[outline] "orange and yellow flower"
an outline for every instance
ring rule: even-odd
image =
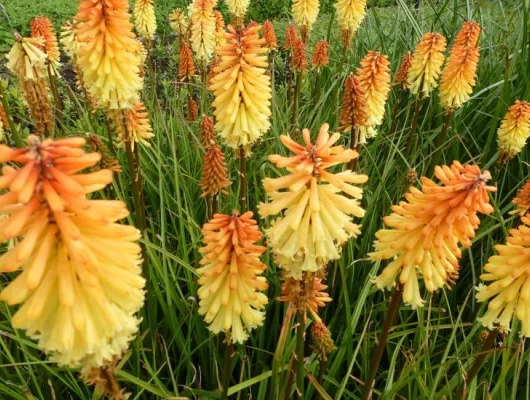
[[[377,134],[377,127],[382,124],[385,113],[385,108],[390,88],[390,84],[391,78],[389,73],[390,69],[388,56],[376,51],[369,51],[367,55],[362,59],[356,75],[365,94],[365,107],[368,117],[367,121],[369,126],[359,126],[359,143],[366,143],[366,139],[375,137]]]
[[[56,141],[46,140],[30,135],[28,139],[28,148],[14,150],[0,145],[0,162],[10,164],[3,167],[0,185],[4,193],[0,198],[0,212],[8,217],[1,221],[1,240],[17,239],[15,246],[0,257],[0,273],[20,272],[0,294],[0,299],[11,305],[20,305],[12,320],[13,327],[26,330],[29,337],[38,340],[38,347],[47,353],[56,363],[85,370],[103,365],[122,355],[135,335],[140,321],[135,315],[143,305],[145,280],[141,277],[141,249],[137,242],[140,237],[139,231],[133,227],[115,223],[129,215],[125,204],[119,201],[90,199],[88,195],[105,187],[112,182],[112,171],[106,170],[83,174],[79,172],[98,163],[101,155],[94,153],[86,154],[82,148],[86,144],[83,138],[68,138]]]
[[[488,301],[487,311],[481,319],[482,324],[489,329],[497,328],[503,331],[509,331],[514,315],[521,323],[521,336],[530,337],[530,274],[528,266],[530,265],[530,217],[522,217],[522,224],[516,229],[511,229],[505,245],[496,245],[497,255],[490,257],[488,263],[484,268],[485,273],[480,278],[487,283],[478,286],[476,298],[480,302]]]
[[[252,219],[252,211],[241,215],[235,212],[231,215],[215,214],[212,220],[205,224],[202,229],[204,246],[200,251],[204,255],[200,263],[202,267],[197,270],[200,277],[198,282],[200,286],[198,294],[200,300],[199,307],[199,314],[204,316],[205,320],[209,325],[209,330],[215,334],[222,332],[227,333],[227,339],[234,343],[242,343],[247,340],[249,331],[262,325],[264,320],[264,307],[269,301],[264,293],[260,293],[268,288],[266,280],[262,275],[267,267],[258,259],[265,251],[264,247],[256,244],[262,237],[256,221]]]
[[[471,21],[467,21],[464,25],[458,35],[442,75],[440,86],[440,97],[442,106],[448,110],[458,108],[468,101],[476,83],[476,77],[477,69],[480,53],[480,48],[476,45],[480,32],[480,25]]]
[[[530,210],[530,178],[524,186],[520,188],[517,195],[512,202],[516,205],[517,209],[510,213],[514,214],[518,214],[521,216],[525,216]]]
[[[286,271],[287,276],[300,280],[304,272],[315,272],[321,270],[331,261],[339,258],[342,244],[352,237],[356,237],[360,233],[359,226],[352,222],[353,217],[363,218],[364,212],[359,203],[362,196],[362,190],[354,185],[366,182],[368,177],[348,170],[334,174],[328,171],[330,167],[346,163],[357,157],[357,152],[335,144],[340,138],[340,133],[328,134],[329,127],[326,123],[321,128],[315,143],[311,142],[309,130],[303,129],[303,135],[305,146],[297,143],[287,136],[281,136],[280,141],[295,154],[290,157],[275,155],[269,156],[269,160],[279,168],[287,168],[289,175],[274,179],[267,178],[262,182],[271,202],[259,204],[259,213],[263,217],[281,214],[265,232],[277,263]]]
[[[145,39],[150,40],[154,39],[157,27],[155,13],[154,0],[136,0],[134,7],[134,20],[135,26],[139,36]]]
[[[297,26],[300,31],[303,41],[306,42],[309,38],[312,27],[316,21],[319,13],[319,0],[292,0],[292,10],[293,18]]]
[[[270,107],[271,91],[270,78],[267,74],[268,62],[266,54],[268,50],[265,46],[265,40],[259,37],[260,26],[257,25],[237,31],[232,27],[228,25],[228,31],[225,35],[227,41],[225,45],[216,48],[215,53],[220,59],[220,64],[214,70],[216,75],[210,80],[209,89],[216,95],[213,103],[216,119],[216,128],[228,147],[235,148],[242,146],[247,149],[263,135],[270,127]]]
[[[366,94],[361,83],[359,78],[353,74],[349,75],[344,84],[344,90],[342,106],[340,111],[339,120],[341,125],[339,129],[345,132],[349,132],[354,128],[358,129],[361,127],[369,127],[368,116],[366,105]]]
[[[128,0],[82,0],[79,4],[75,19],[78,23],[75,28],[78,40],[81,45],[79,52],[78,64],[82,72],[84,83],[91,96],[101,107],[109,109],[122,109],[131,107],[139,100],[139,92],[142,88],[143,82],[139,75],[140,69],[140,61],[135,52],[138,46],[133,31],[133,26],[130,21],[129,4]]]
[[[56,34],[51,21],[46,17],[36,17],[31,20],[31,38],[41,37],[44,39],[44,43],[41,49],[48,55],[47,62],[50,67],[51,73],[54,75],[59,75],[60,59],[60,53]]]
[[[337,0],[335,5],[338,23],[341,34],[341,39],[343,47],[348,47],[356,32],[366,16],[366,0]]]
[[[530,102],[517,100],[509,109],[502,122],[498,130],[498,143],[501,162],[507,162],[518,154],[523,149],[530,134]]]
[[[407,82],[408,72],[411,67],[412,63],[412,55],[409,51],[403,55],[399,68],[396,73],[395,80],[396,84],[398,84],[402,89],[406,89]]]
[[[486,171],[482,173],[477,165],[462,165],[456,161],[450,166],[436,166],[435,175],[442,182],[442,186],[425,177],[422,178],[423,187],[421,191],[413,187],[400,204],[392,207],[392,214],[384,218],[385,228],[376,232],[375,252],[368,254],[373,261],[392,260],[379,276],[373,281],[381,289],[394,287],[397,280],[403,287],[403,300],[414,308],[423,305],[418,278],[423,277],[427,291],[433,292],[447,284],[448,280],[457,277],[459,268],[458,261],[461,256],[459,245],[470,248],[476,230],[481,222],[477,213],[488,214],[493,212],[488,193],[496,189],[485,184],[492,176]]]
[[[188,33],[189,23],[188,17],[184,11],[180,8],[176,8],[171,12],[169,16],[170,26],[177,35],[179,35],[179,39],[181,39],[182,44],[182,37],[186,38]]]
[[[216,40],[216,20],[214,12],[216,1],[210,0],[194,0],[191,6],[190,10],[191,31],[190,38],[191,46],[197,57],[201,62],[206,63],[212,56],[214,51]]]
[[[149,115],[143,103],[139,101],[135,105],[134,107],[126,110],[113,112],[112,116],[115,122],[116,130],[118,134],[118,141],[121,148],[129,145],[133,151],[136,144],[140,143],[147,147],[151,146],[149,140],[153,138],[154,134],[149,119]],[[124,124],[126,124],[127,131],[125,133],[123,128]]]
[[[11,72],[17,76],[24,98],[28,106],[31,115],[35,122],[35,127],[38,133],[45,136],[53,133],[53,118],[51,105],[48,92],[47,81],[47,55],[39,49],[44,45],[44,40],[42,37],[32,38],[23,38],[19,35],[15,33],[15,43],[7,56],[7,67]]]
[[[416,47],[412,57],[411,66],[408,71],[407,86],[412,93],[418,96],[424,97],[428,97],[431,93],[438,85],[438,81],[445,58],[444,53],[446,49],[446,39],[440,33],[426,33]]]

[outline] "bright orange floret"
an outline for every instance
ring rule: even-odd
[[[305,47],[305,43],[301,40],[299,40],[294,44],[293,49],[291,63],[292,69],[298,72],[301,72],[305,70],[307,66],[307,53]]]
[[[329,45],[326,40],[322,40],[317,43],[314,50],[311,63],[313,67],[319,69],[328,66],[329,62],[328,51]]]
[[[369,117],[366,107],[366,94],[361,84],[359,77],[351,73],[344,83],[344,89],[343,100],[339,118],[341,125],[339,129],[346,132],[351,130],[353,128],[366,127],[370,125],[368,121]]]
[[[266,43],[266,47],[270,50],[277,49],[278,45],[277,39],[274,27],[271,21],[267,20],[266,20],[263,25],[263,39],[264,39]]]
[[[75,20],[79,22],[75,27],[76,34],[80,45],[79,55],[77,63],[82,72],[84,82],[92,98],[102,107],[110,109],[122,109],[131,107],[138,101],[143,82],[139,75],[140,71],[140,59],[135,52],[138,48],[129,11],[129,0],[81,0]]]
[[[115,223],[129,215],[125,204],[119,201],[92,199],[90,194],[106,187],[112,180],[112,172],[108,169],[86,174],[80,172],[96,165],[102,157],[96,153],[86,154],[83,148],[86,142],[81,138],[69,138],[44,141],[31,134],[27,139],[28,147],[14,150],[0,145],[0,162],[5,163],[0,180],[0,213],[6,217],[1,221],[0,241],[14,239],[15,245],[0,257],[0,273],[20,272],[0,294],[0,299],[11,305],[21,305],[11,321],[15,328],[24,329],[29,337],[38,340],[38,347],[47,353],[58,364],[86,369],[103,365],[122,355],[137,331],[140,320],[135,315],[143,305],[145,280],[141,277],[141,249],[137,241],[140,237],[139,231],[133,227]]]
[[[449,280],[457,277],[459,268],[458,263],[461,253],[459,246],[470,247],[480,223],[477,213],[490,214],[494,211],[489,202],[489,193],[497,189],[485,184],[491,177],[488,171],[482,172],[477,165],[462,165],[456,161],[450,166],[436,166],[435,176],[441,181],[440,185],[427,178],[422,178],[423,187],[421,191],[411,186],[410,192],[406,194],[406,200],[392,207],[392,214],[384,218],[384,222],[387,227],[376,232],[375,252],[368,254],[373,261],[384,260],[392,260],[374,282],[380,288],[392,288],[398,281],[403,287],[403,297],[405,302],[415,307],[422,306],[423,302],[419,288],[418,277],[423,277],[427,290],[433,292],[447,284]]]
[[[31,37],[42,37],[44,40],[44,44],[41,49],[49,56],[47,60],[53,74],[57,75],[60,64],[60,53],[56,34],[53,25],[47,17],[40,16],[42,17],[36,17],[31,20]]]
[[[211,196],[215,196],[221,193],[225,195],[229,193],[225,189],[231,185],[231,182],[227,175],[226,163],[224,159],[224,155],[221,149],[218,145],[213,144],[208,146],[205,154],[201,180],[200,185],[203,191],[201,197]]]
[[[249,331],[263,325],[265,314],[262,310],[268,302],[266,295],[261,292],[267,289],[267,281],[262,275],[267,267],[258,259],[265,251],[265,247],[255,244],[263,238],[256,221],[252,217],[252,211],[239,215],[236,211],[232,215],[215,214],[212,220],[205,224],[202,230],[204,247],[199,251],[204,255],[200,263],[202,267],[196,270],[200,277],[198,282],[200,286],[198,292],[199,300],[199,314],[204,316],[205,320],[209,325],[209,330],[215,334],[225,332],[229,341],[236,343],[242,343],[247,340]]]
[[[400,65],[396,73],[395,80],[396,84],[397,84],[402,88],[400,89],[405,89],[407,84],[407,80],[408,72],[412,64],[412,56],[411,52],[407,52],[407,53],[403,55]]]
[[[293,48],[298,41],[300,41],[300,36],[294,24],[291,24],[287,27],[285,37],[284,50],[289,50]]]
[[[473,21],[466,21],[463,25],[461,29],[458,33],[455,39],[455,46],[468,46],[477,47],[480,36],[481,30],[480,24]]]
[[[180,50],[179,73],[179,77],[181,81],[190,81],[192,77],[196,76],[196,70],[192,52],[190,48],[187,44],[183,43]]]
[[[524,186],[520,188],[517,195],[513,200],[513,204],[515,204],[518,209],[511,213],[516,213],[521,216],[525,216],[530,210],[530,178]]]
[[[191,96],[189,96],[188,99],[188,112],[187,117],[188,121],[196,121],[199,115],[199,110],[197,101]]]
[[[201,136],[200,137],[201,143],[205,149],[212,145],[216,144],[216,133],[213,119],[205,115],[204,114],[200,127],[200,132]]]

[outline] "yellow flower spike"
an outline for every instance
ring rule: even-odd
[[[111,113],[112,118],[114,119],[116,130],[118,134],[118,140],[120,147],[125,147],[129,143],[133,151],[136,144],[140,143],[147,147],[151,146],[149,140],[153,138],[154,134],[149,119],[149,115],[143,103],[141,102],[137,102],[134,107],[125,111],[125,121],[127,125],[127,130],[130,136],[129,141],[125,136],[123,130],[123,113],[119,111]]]
[[[442,106],[448,110],[455,109],[460,107],[469,100],[476,82],[476,75],[480,52],[480,48],[476,46],[480,32],[480,25],[470,21],[465,23],[459,34],[453,46],[447,63],[443,71],[440,86],[440,97]]]
[[[341,35],[341,39],[343,47],[348,47],[356,32],[366,16],[366,0],[337,0],[335,4],[337,19]]]
[[[217,11],[214,11],[216,22],[215,39],[216,37],[215,46],[223,46],[226,42],[226,40],[224,36],[225,30],[225,23],[222,15],[220,11],[216,10]]]
[[[155,13],[154,0],[136,0],[134,7],[134,19],[135,27],[137,31],[139,36],[145,39],[149,40],[153,40],[156,32],[157,27]]]
[[[491,330],[497,327],[503,331],[509,331],[514,316],[521,321],[521,336],[530,337],[530,278],[528,265],[530,264],[530,217],[522,217],[522,224],[516,229],[511,229],[505,245],[495,245],[498,254],[490,257],[487,264],[484,268],[485,273],[480,277],[486,284],[478,285],[476,297],[479,302],[489,302],[487,310],[481,320],[484,326]]]
[[[477,213],[488,214],[493,212],[488,193],[497,189],[486,185],[491,176],[488,171],[482,172],[477,165],[462,165],[456,161],[450,166],[436,166],[435,176],[441,181],[442,186],[427,178],[422,178],[423,187],[421,191],[412,186],[406,196],[406,200],[392,207],[392,214],[384,218],[385,227],[376,233],[375,251],[368,256],[374,261],[383,260],[392,260],[374,281],[378,288],[392,288],[398,281],[403,287],[403,300],[414,308],[423,306],[419,285],[419,277],[423,278],[427,291],[434,292],[458,277],[458,261],[461,256],[459,245],[470,248],[476,230],[481,223]]]
[[[287,136],[281,136],[280,141],[296,155],[289,157],[274,155],[269,156],[269,160],[279,168],[287,168],[289,175],[274,179],[265,179],[263,183],[271,202],[259,204],[259,212],[262,217],[271,216],[282,213],[266,232],[267,237],[276,261],[286,271],[287,276],[300,280],[304,272],[315,272],[321,270],[331,261],[340,257],[341,245],[350,238],[360,234],[359,226],[351,222],[353,217],[363,218],[364,212],[359,203],[362,197],[362,190],[355,185],[365,183],[369,177],[348,170],[336,174],[327,170],[331,167],[347,163],[358,156],[356,152],[335,144],[340,138],[340,133],[328,134],[329,127],[326,123],[321,128],[315,144],[311,142],[309,130],[303,129],[303,135],[305,146],[297,143]]]
[[[530,178],[521,189],[520,187],[517,196],[513,200],[513,204],[516,204],[517,210],[512,211],[511,214],[518,214],[521,216],[525,216],[530,210]]]
[[[36,17],[31,20],[31,38],[42,37],[44,40],[44,44],[41,49],[48,55],[47,61],[53,75],[59,75],[60,59],[60,53],[56,33],[50,20],[46,17]]]
[[[242,25],[244,23],[244,19],[247,12],[250,4],[250,0],[226,0],[227,7],[234,21],[233,21],[236,26]]]
[[[179,8],[175,8],[171,13],[169,17],[170,22],[170,26],[176,34],[180,37],[186,37],[188,32],[189,22],[188,18],[185,12]]]
[[[216,41],[216,20],[214,10],[215,2],[211,0],[194,0],[190,8],[191,33],[190,38],[191,46],[198,59],[205,64],[212,57]]]
[[[7,56],[7,67],[17,78],[31,115],[35,122],[36,131],[42,136],[50,135],[53,131],[53,120],[52,109],[49,97],[47,83],[47,54],[40,50],[44,45],[44,40],[42,37],[32,38],[23,38],[19,35],[15,33],[15,43]]]
[[[135,51],[138,47],[133,30],[133,26],[130,22],[129,5],[128,0],[82,0],[79,4],[75,19],[78,23],[75,28],[78,40],[82,46],[79,51],[78,64],[83,76],[84,83],[91,97],[101,107],[109,109],[124,109],[132,107],[139,99],[139,92],[142,88],[143,82],[139,75],[140,69],[140,60]]]
[[[202,229],[204,246],[200,251],[203,255],[201,266],[197,271],[200,277],[198,282],[200,286],[197,292],[200,300],[199,305],[199,314],[204,316],[205,321],[209,324],[209,329],[214,335],[224,331],[232,343],[242,343],[247,340],[249,331],[263,325],[265,314],[262,310],[268,302],[266,295],[261,293],[268,288],[266,279],[262,276],[267,267],[258,259],[265,251],[265,247],[256,244],[262,237],[256,221],[252,219],[252,211],[241,215],[235,212],[231,215],[215,214],[212,220],[205,224]]]
[[[510,107],[501,124],[498,130],[498,143],[501,162],[507,162],[519,154],[525,145],[527,140],[530,135],[530,102],[516,100],[514,104]]]
[[[368,117],[368,126],[359,126],[360,136],[359,143],[366,143],[366,139],[375,137],[378,134],[376,128],[382,124],[385,113],[385,108],[390,88],[390,84],[391,78],[389,73],[390,69],[389,67],[390,63],[387,56],[379,52],[373,51],[369,51],[365,57],[360,61],[360,66],[357,70],[357,75],[361,86],[365,94],[365,107]]]
[[[426,33],[416,47],[412,57],[411,66],[408,72],[407,82],[407,86],[412,94],[423,97],[429,97],[431,93],[438,85],[438,81],[445,58],[443,53],[446,49],[446,38],[437,33]]]
[[[303,42],[307,42],[309,38],[312,27],[316,21],[319,13],[319,0],[293,0],[292,5],[292,12],[294,21],[301,34]]]
[[[60,36],[60,41],[66,54],[73,60],[77,57],[79,50],[80,45],[76,35],[75,28],[76,21],[67,20],[62,26]]]
[[[270,78],[267,74],[268,62],[266,54],[268,50],[265,46],[265,40],[259,37],[260,26],[256,25],[236,31],[232,26],[228,26],[228,32],[224,35],[227,41],[225,45],[216,48],[215,53],[220,59],[219,65],[214,68],[215,76],[210,80],[209,89],[216,95],[213,102],[217,130],[227,146],[236,149],[242,146],[249,150],[251,145],[257,141],[270,127],[270,114],[271,85]]]
[[[140,321],[135,315],[143,305],[145,280],[141,277],[141,249],[137,242],[140,237],[139,231],[133,227],[115,223],[129,215],[125,204],[119,201],[90,199],[86,196],[103,188],[112,182],[112,171],[106,170],[83,174],[78,172],[96,165],[102,157],[96,153],[87,154],[83,149],[86,140],[79,138],[43,141],[34,135],[29,135],[27,148],[14,150],[0,145],[0,163],[10,163],[10,167],[4,167],[0,187],[4,192],[0,210],[7,218],[1,221],[1,240],[16,239],[16,245],[0,257],[0,273],[21,271],[0,294],[0,299],[11,305],[20,305],[11,322],[16,329],[24,329],[29,337],[38,340],[38,347],[49,355],[52,361],[71,367],[80,367],[85,370],[101,366],[121,356],[136,333]]]

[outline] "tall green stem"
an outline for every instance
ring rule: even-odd
[[[416,103],[414,115],[410,132],[407,144],[405,155],[408,155],[411,149],[412,144],[418,127],[419,116],[421,109],[422,100],[422,96],[420,95],[417,100]]]
[[[359,152],[359,143],[358,130],[356,129],[354,124],[352,123],[350,135],[350,150],[355,150],[358,154]],[[350,170],[355,172],[357,169],[358,162],[359,156],[355,157],[357,158],[351,160],[349,163],[349,168]]]
[[[234,349],[233,344],[230,339],[230,335],[227,333],[226,340],[226,350],[224,362],[223,376],[222,385],[221,400],[226,400],[228,396],[228,392],[230,381],[231,373],[231,369],[233,354]]]
[[[296,79],[296,83],[293,101],[292,113],[291,126],[293,130],[294,128],[296,123],[298,108],[299,99],[300,95],[301,89],[302,84],[301,84],[303,76],[303,71],[300,71],[297,75]]]
[[[432,174],[436,165],[438,165],[442,153],[442,149],[445,142],[448,130],[450,125],[452,114],[452,110],[447,110],[444,117],[444,120],[441,132],[438,138],[434,156],[432,159],[432,162],[429,169],[429,174]]]
[[[393,324],[395,318],[398,312],[402,297],[402,288],[399,284],[394,291],[390,303],[380,336],[379,335],[378,342],[371,363],[369,372],[365,384],[361,399],[366,400],[371,397],[373,386],[381,360],[385,350],[389,335],[390,330]]]
[[[305,325],[305,311],[298,311],[296,317],[297,322],[296,351],[296,386],[298,394],[298,399],[303,399],[304,395],[304,377],[305,373],[304,366],[304,347]]]
[[[9,125],[9,129],[17,147],[21,148],[25,146],[24,140],[21,137],[14,122],[13,122],[10,108],[6,98],[4,94],[4,89],[2,84],[0,81],[0,99]]]
[[[240,212],[243,213],[246,211],[247,207],[247,161],[244,148],[241,146],[239,153],[240,161]]]

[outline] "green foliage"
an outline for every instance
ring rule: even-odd
[[[451,40],[464,20],[473,18],[482,24],[481,56],[476,87],[471,101],[455,113],[447,139],[441,149],[443,162],[476,162],[493,173],[492,183],[500,190],[491,197],[496,213],[484,218],[471,248],[464,251],[457,286],[426,297],[426,307],[416,310],[401,306],[375,384],[380,399],[451,399],[480,349],[483,329],[477,319],[486,307],[474,300],[474,290],[487,259],[494,254],[493,243],[503,242],[509,228],[518,224],[518,217],[509,215],[512,197],[529,176],[530,154],[527,150],[506,166],[497,166],[496,129],[508,106],[517,98],[530,100],[528,1],[425,1],[418,15],[402,0],[393,8],[371,8],[351,48],[343,60],[335,21],[322,17],[313,32],[312,40],[326,36],[331,25],[330,50],[331,67],[321,73],[318,98],[314,100],[315,71],[306,72],[295,128],[308,127],[314,135],[321,124],[327,122],[336,129],[344,78],[356,70],[360,59],[370,48],[389,54],[394,72],[404,52],[412,50],[423,32],[437,29]],[[198,80],[180,90],[175,86],[178,48],[172,40],[154,43],[155,87],[147,76],[145,98],[156,134],[151,148],[141,147],[146,207],[150,225],[143,240],[146,248],[144,272],[150,277],[140,333],[118,367],[118,379],[132,394],[131,399],[219,398],[218,384],[223,366],[223,339],[211,336],[198,310],[196,269],[200,258],[201,227],[208,217],[198,186],[203,156],[199,141],[199,122],[185,121],[185,102],[189,91],[201,99],[201,113],[212,114],[211,97]],[[362,235],[345,246],[342,259],[331,265],[327,281],[333,302],[321,313],[337,344],[322,378],[322,389],[333,399],[358,399],[388,305],[388,294],[375,289],[370,279],[384,267],[367,261],[367,253],[373,249],[374,236],[391,207],[402,199],[404,176],[411,167],[424,176],[434,152],[444,113],[436,93],[424,102],[412,152],[405,153],[416,99],[394,89],[391,94],[384,123],[378,136],[361,150],[359,170],[371,178],[364,187]],[[73,372],[46,361],[33,340],[11,327],[10,321],[15,308],[0,303],[0,399],[97,399]],[[272,399],[272,365],[285,307],[274,300],[280,293],[280,276],[270,254],[266,254],[269,304],[265,326],[253,331],[248,343],[236,347],[229,393],[244,399]],[[511,332],[499,336],[497,347],[468,389],[469,399],[529,399],[530,349],[523,347],[516,324]],[[267,160],[267,155],[286,152],[277,137],[290,130],[291,108],[287,100],[288,55],[281,51],[275,54],[275,87],[270,131],[254,149],[248,165],[250,209],[256,211],[258,202],[266,200],[261,181],[264,176],[275,177],[279,172]],[[66,118],[61,126],[67,136],[94,132],[105,138],[107,134],[103,114],[90,115],[80,94],[68,95],[71,78],[60,81],[65,100]],[[228,213],[239,206],[239,160],[225,148],[233,183],[229,195],[221,198],[221,211]],[[125,166],[108,195],[125,200],[131,209],[130,174]],[[10,84],[7,96],[22,126],[32,124],[24,113],[15,84]],[[294,331],[289,332],[284,354],[280,354],[280,370],[286,369],[295,344]],[[306,347],[306,376],[318,377],[319,364]],[[160,25],[178,2],[157,0]],[[316,389],[306,378],[306,400],[312,399]],[[17,22],[31,18],[22,7]],[[122,149],[117,151],[121,165],[127,166]],[[0,275],[0,287],[5,285],[12,276]],[[285,21],[277,25],[280,38]],[[350,136],[345,134],[340,143],[347,144]],[[262,228],[271,221],[258,220]]]

